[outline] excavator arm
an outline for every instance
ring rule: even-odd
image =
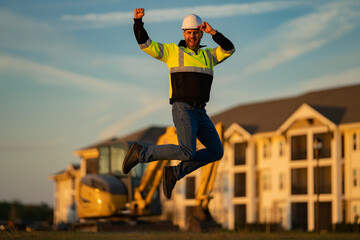
[[[130,203],[132,215],[139,216],[146,214],[145,209],[151,204],[154,194],[162,180],[162,174],[163,168],[169,163],[169,159],[164,161],[158,161],[149,163],[141,180],[139,185],[134,190],[134,200]]]
[[[163,175],[163,168],[169,164],[170,160],[164,160],[162,161],[158,161],[150,162],[147,166],[145,171],[140,181],[140,183],[134,190],[134,198],[130,205],[131,210],[132,214],[136,216],[140,216],[146,213],[146,209],[151,204],[153,197],[161,182]],[[178,144],[176,130],[174,127],[168,127],[163,135],[157,140],[157,145],[168,144]]]

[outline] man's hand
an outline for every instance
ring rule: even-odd
[[[143,8],[136,8],[134,11],[134,18],[137,19],[141,19],[145,14],[145,9]]]
[[[204,21],[201,25],[198,26],[199,29],[204,32],[209,34],[214,35],[216,34],[216,32],[208,23]]]

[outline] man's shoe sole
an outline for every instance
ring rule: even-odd
[[[134,143],[130,148],[129,151],[126,156],[124,160],[122,170],[124,174],[128,174],[129,173],[131,169],[127,172],[125,172],[125,169],[124,169],[127,162],[133,154],[136,149],[138,145],[138,144]]]
[[[163,190],[164,194],[167,199],[170,199],[171,195],[169,198],[168,195],[166,185],[167,174],[166,167],[164,167],[163,172]]]
[[[174,187],[171,188],[170,192],[168,192],[167,185],[168,184],[170,184],[166,182],[166,179],[169,179],[168,174],[171,174],[167,172],[170,171],[173,171],[172,167],[164,167],[163,174],[163,191],[166,198],[169,199],[171,198],[171,194]],[[170,169],[167,171],[166,172],[166,169]]]

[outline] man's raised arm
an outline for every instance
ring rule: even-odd
[[[138,43],[139,44],[144,44],[149,38],[149,37],[146,31],[143,26],[144,24],[142,20],[142,18],[145,14],[145,9],[143,8],[138,8],[134,10],[134,25],[133,27],[135,36]]]
[[[204,21],[200,26],[198,26],[200,30],[211,35],[212,35],[213,40],[223,49],[226,51],[235,51],[235,49],[233,43],[222,34],[212,28],[210,24]]]

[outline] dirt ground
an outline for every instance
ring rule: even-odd
[[[135,240],[216,240],[220,240],[224,239],[229,240],[243,240],[282,239],[295,240],[299,239],[338,240],[356,240],[360,239],[360,234],[348,233],[323,233],[318,235],[315,233],[298,233],[294,232],[272,233],[255,233],[233,232],[220,232],[208,233],[171,232],[127,232],[123,233],[119,232],[99,232],[97,233],[71,232],[0,232],[0,240],[10,240],[17,239],[25,240],[29,239],[34,240],[61,240],[65,239],[78,240]]]

